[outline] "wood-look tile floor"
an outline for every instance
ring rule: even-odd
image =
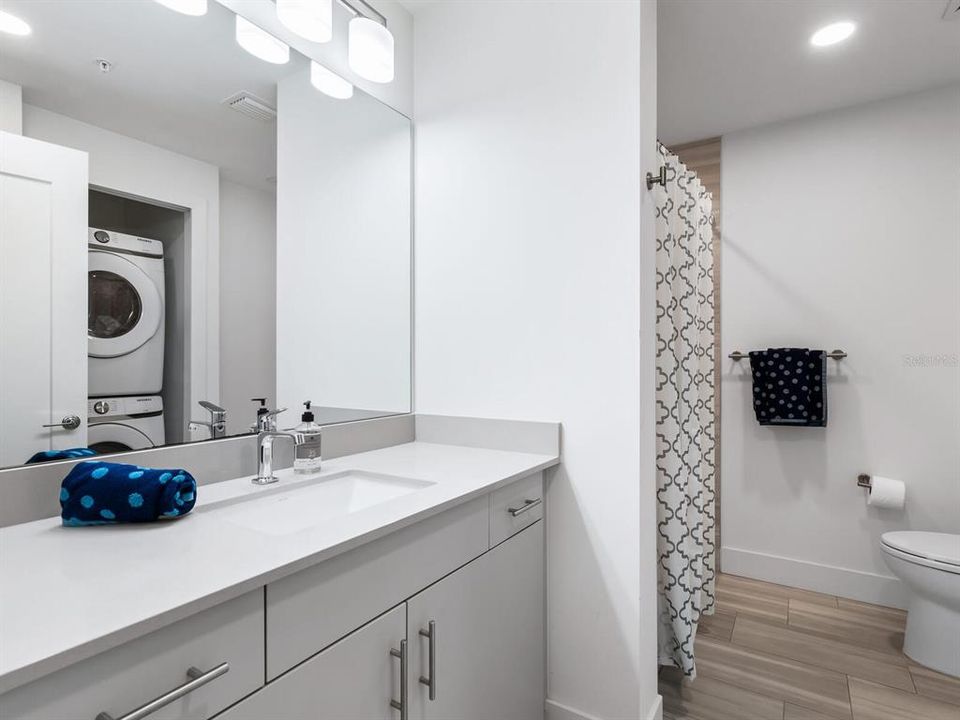
[[[906,612],[730,575],[721,575],[717,582],[717,613],[702,620],[696,642],[697,679],[690,682],[674,669],[661,669],[659,688],[664,700],[664,720],[960,720],[960,681],[917,665],[901,652]]]

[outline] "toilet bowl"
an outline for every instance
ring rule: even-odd
[[[885,533],[881,538],[881,545],[888,568],[904,583],[909,593],[908,613],[904,646],[904,653],[918,663],[951,676],[960,677],[960,534],[902,531]]]

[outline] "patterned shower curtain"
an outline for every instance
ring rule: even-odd
[[[714,454],[716,437],[713,258],[712,243],[712,198],[695,175],[661,144],[659,161],[667,167],[666,186],[657,188],[657,378],[656,399],[657,421],[658,578],[659,588],[659,664],[680,667],[686,675],[695,676],[694,641],[700,616],[713,613],[715,598],[715,497]]]

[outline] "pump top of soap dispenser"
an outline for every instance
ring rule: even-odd
[[[311,409],[312,402],[308,400],[303,403],[305,410],[302,414],[301,418],[301,422],[295,429],[299,432],[307,434],[314,433],[320,434],[322,427],[315,422],[315,416]]]

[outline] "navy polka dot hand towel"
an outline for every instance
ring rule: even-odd
[[[189,513],[195,505],[197,488],[196,481],[190,473],[181,469],[158,469],[98,461],[85,461],[77,464],[62,481],[60,493],[61,514],[63,525],[70,526],[149,522],[161,519],[174,519]]]
[[[750,359],[753,387],[753,403],[756,417],[760,425],[823,427],[827,424],[826,363],[826,353],[821,350],[794,348],[772,348],[761,351],[750,351]]]

